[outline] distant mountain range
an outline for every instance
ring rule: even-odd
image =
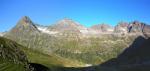
[[[77,34],[81,36],[82,35],[87,35],[85,36],[92,35],[107,34],[127,34],[131,33],[138,34],[142,34],[142,28],[141,24],[143,24],[143,23],[136,21],[129,23],[125,22],[121,22],[117,25],[114,27],[111,26],[107,24],[98,24],[93,26],[89,28],[88,28],[84,26],[79,23],[67,18],[61,20],[52,25],[47,26],[43,26],[36,24],[33,22],[32,21],[29,17],[25,16],[21,18],[15,27],[11,30],[8,32],[12,31],[10,32],[16,32],[21,31],[19,32],[26,30],[26,32],[42,33],[43,33],[51,35],[59,35],[63,36],[61,35],[73,34]],[[132,24],[132,28],[128,28],[131,26]]]

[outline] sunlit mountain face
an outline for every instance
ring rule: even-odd
[[[0,35],[0,62],[1,62],[0,66],[0,70],[4,71],[2,70],[12,71],[12,69],[16,71],[23,71],[21,70],[29,71],[136,71],[134,70],[146,71],[150,70],[149,65],[150,67],[149,60],[150,62],[148,50],[149,52],[149,40],[150,26],[145,23],[137,21],[129,22],[120,22],[115,26],[113,27],[109,25],[104,23],[102,24],[93,25],[92,27],[86,27],[75,21],[73,19],[65,18],[51,25],[47,26],[42,26],[44,25],[34,23],[28,16],[23,16],[12,29],[6,32],[1,32]],[[19,69],[15,68],[19,66]]]

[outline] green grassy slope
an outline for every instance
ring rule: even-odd
[[[43,65],[51,69],[55,69],[57,67],[80,67],[84,64],[75,60],[71,60],[64,58],[61,57],[55,54],[43,54],[42,52],[35,50],[24,47],[11,40],[0,37],[0,69],[1,69],[0,71],[9,71],[13,70],[18,71],[25,71],[26,69],[27,68],[23,68],[28,64],[26,63],[35,63]]]
[[[30,63],[36,63],[41,64],[45,66],[50,68],[54,66],[57,67],[57,66],[60,67],[80,67],[84,65],[84,64],[75,60],[71,60],[69,59],[63,58],[55,54],[46,54],[39,52],[39,51],[27,48],[22,48],[25,53],[26,54],[28,59]]]
[[[26,69],[25,69],[23,64],[17,64],[8,60],[5,59],[5,60],[1,58],[0,59],[0,71],[26,71]]]
[[[29,71],[29,65],[26,63],[28,62],[26,56],[23,51],[22,51],[18,48],[22,46],[8,39],[0,37],[0,71]]]

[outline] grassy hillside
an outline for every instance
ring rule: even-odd
[[[5,38],[0,37],[0,71],[29,71],[29,65],[27,64],[28,62],[25,54],[24,53],[24,52],[19,49],[19,48],[22,46],[12,41]]]
[[[134,39],[135,38],[129,37],[114,37],[110,36],[112,37],[106,36],[107,37],[102,36],[104,37],[99,37],[95,38],[95,37],[83,39],[74,40],[67,38],[69,39],[59,39],[62,41],[58,41],[55,46],[55,47],[51,49],[55,50],[53,52],[63,57],[77,60],[86,64],[91,64],[96,65],[106,61],[109,59],[114,58],[119,54],[127,47],[131,44]]]
[[[8,60],[1,58],[0,59],[0,71],[26,71],[26,69],[25,69],[23,64],[17,64]]]
[[[61,57],[57,55],[53,54],[43,54],[43,53],[33,49],[24,47],[11,40],[0,37],[0,71],[21,71],[30,70],[27,68],[26,70],[26,67],[30,67],[28,65],[28,63],[34,63],[43,65],[47,67],[52,70],[56,71],[57,67],[79,67],[84,66],[84,64],[75,60],[71,60],[64,58]],[[22,50],[24,51],[21,51]]]
[[[80,67],[84,65],[84,64],[75,60],[72,60],[61,57],[55,54],[45,54],[41,52],[40,52],[37,50],[26,48],[22,48],[20,49],[24,49],[23,50],[27,56],[28,59],[30,63],[36,63],[41,64],[50,68],[54,66],[67,67]]]

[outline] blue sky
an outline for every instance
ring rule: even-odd
[[[146,23],[150,23],[150,0],[0,0],[0,32],[6,31],[10,30],[13,26],[15,26],[19,19],[23,16],[29,16],[32,20],[34,22],[43,25],[49,25],[54,23],[57,21],[67,17],[68,18],[70,18],[80,23],[85,26],[89,27],[95,24],[105,23],[109,24],[113,26],[117,24],[118,22],[123,21],[132,22],[130,21],[138,20]]]

